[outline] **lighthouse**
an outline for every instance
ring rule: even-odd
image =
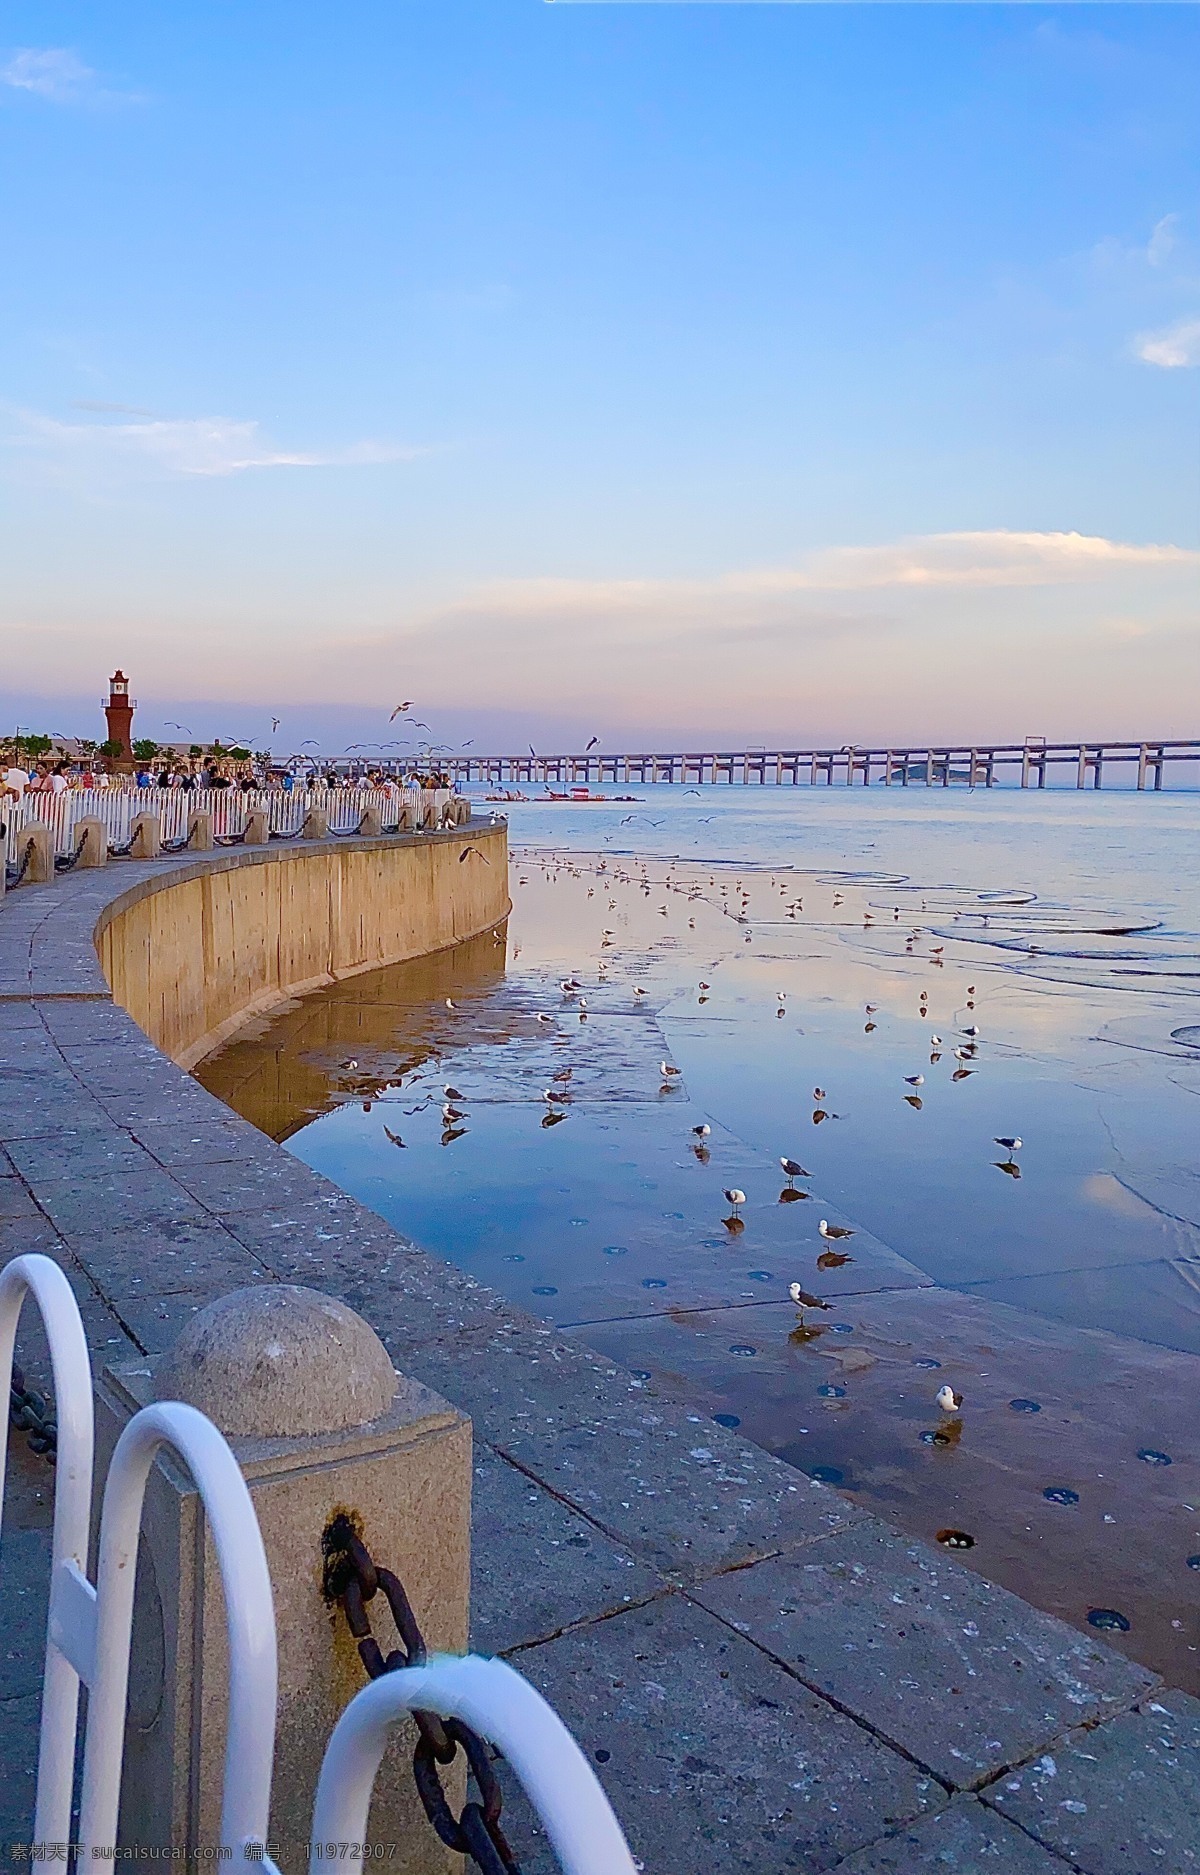
[[[110,680],[110,693],[108,699],[102,702],[107,721],[109,743],[119,746],[119,752],[110,757],[110,767],[119,770],[126,770],[132,765],[133,755],[131,736],[132,721],[135,705],[129,695],[129,682],[119,667]]]

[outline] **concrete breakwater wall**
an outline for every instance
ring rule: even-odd
[[[304,843],[296,847],[234,850],[198,863],[169,862],[112,900],[101,913],[94,935],[99,961],[115,1000],[177,1065],[190,1068],[249,1017],[339,978],[443,949],[499,923],[508,913],[506,830],[502,823],[482,822],[442,834]]]

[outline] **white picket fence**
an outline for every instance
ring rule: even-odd
[[[215,838],[240,839],[252,808],[267,811],[271,833],[285,837],[297,834],[311,809],[325,813],[332,834],[356,832],[365,811],[373,808],[384,831],[396,831],[403,817],[409,825],[441,826],[448,805],[457,799],[452,791],[411,788],[300,788],[243,792],[237,788],[186,791],[153,787],[144,789],[69,790],[56,794],[44,791],[27,792],[20,801],[0,804],[0,816],[8,825],[6,864],[15,864],[21,831],[33,821],[52,828],[56,856],[69,857],[77,844],[76,826],[85,818],[99,819],[107,829],[109,848],[118,851],[129,844],[133,819],[141,813],[157,812],[164,844],[185,839],[190,815],[198,809],[212,815]]]
[[[19,1314],[30,1293],[40,1310],[50,1348],[58,1432],[50,1598],[32,1843],[36,1846],[70,1844],[80,1683],[88,1688],[78,1836],[81,1866],[111,1859],[117,1836],[139,1531],[149,1469],[166,1446],[184,1462],[196,1484],[215,1543],[226,1611],[230,1679],[219,1849],[223,1857],[275,1870],[266,1854],[277,1705],[277,1650],[272,1592],[261,1534],[246,1482],[223,1436],[202,1413],[180,1402],[154,1404],[135,1413],[118,1440],[106,1479],[100,1515],[96,1583],[87,1576],[94,1453],[92,1379],[84,1329],[71,1287],[59,1266],[41,1254],[20,1255],[0,1273],[0,1381],[10,1385]],[[418,1709],[458,1718],[499,1747],[526,1789],[566,1875],[633,1875],[635,1863],[598,1780],[570,1733],[540,1694],[506,1663],[477,1657],[433,1656],[424,1666],[393,1672],[363,1688],[347,1705],[331,1735],[318,1780],[311,1831],[314,1865],[325,1842],[365,1843],[372,1790],[391,1730],[405,1712]],[[0,1520],[7,1451],[0,1442]]]

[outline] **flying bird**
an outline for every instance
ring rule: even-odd
[[[468,846],[461,851],[459,857],[459,863],[461,864],[468,860],[472,855],[482,860],[486,864],[490,866],[491,862],[484,853],[480,849]]]
[[[394,708],[389,717],[389,723],[395,720],[397,716],[401,715],[411,709],[412,705],[412,699],[399,704]]]
[[[383,1129],[386,1136],[391,1143],[396,1147],[406,1149],[406,1144],[400,1135],[394,1132],[385,1125]]]
[[[589,752],[591,748],[597,745],[600,739],[598,736],[593,736],[586,745],[585,753]]]
[[[846,1239],[856,1234],[855,1229],[831,1224],[826,1219],[821,1219],[818,1226],[820,1235],[827,1240],[839,1240]]]

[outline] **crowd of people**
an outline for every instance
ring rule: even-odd
[[[223,763],[218,760],[135,765],[130,772],[112,772],[84,761],[43,760],[26,767],[17,754],[0,773],[0,799],[19,802],[30,793],[60,794],[70,790],[175,789],[187,792],[234,789],[247,793],[278,789],[288,793],[298,789],[378,790],[394,795],[407,788],[451,789],[451,777],[441,770],[415,773],[306,767],[302,770]]]

